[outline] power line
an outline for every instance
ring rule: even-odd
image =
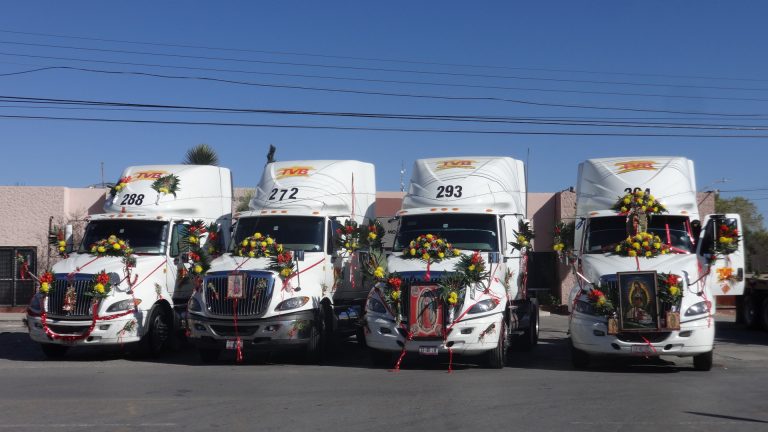
[[[135,41],[120,39],[114,39],[31,32],[16,31],[4,29],[0,29],[0,33],[82,40],[164,47],[198,49],[218,51],[297,56],[336,59],[425,65],[505,70],[522,70],[544,72],[572,73],[596,74],[626,76],[636,76],[670,78],[754,82],[768,82],[767,79],[724,77],[716,76],[666,74],[627,72],[615,71],[601,71],[574,69],[520,67],[458,63],[448,63],[386,58],[362,57],[288,51],[266,50],[181,44]]]
[[[413,69],[379,68],[373,67],[294,62],[223,57],[218,57],[168,53],[158,53],[146,51],[137,51],[64,45],[47,44],[7,41],[0,41],[0,44],[76,50],[95,52],[117,53],[126,54],[178,58],[246,63],[281,65],[359,71],[405,73],[412,74],[478,78],[487,78],[513,80],[577,83],[582,84],[613,85],[649,87],[704,89],[715,90],[768,91],[768,88],[752,87],[734,87],[665,83],[644,83],[629,81],[611,81],[522,76],[467,73],[438,71],[429,71]]]
[[[458,101],[490,101],[520,104],[533,106],[584,109],[618,111],[658,113],[688,115],[702,115],[726,117],[757,117],[766,116],[766,114],[726,113],[715,113],[696,111],[663,110],[627,107],[619,107],[541,102],[529,100],[503,98],[499,97],[431,95],[412,93],[400,93],[377,91],[293,85],[260,83],[200,76],[188,76],[172,75],[133,71],[114,71],[66,66],[52,66],[14,73],[16,74],[37,72],[55,69],[64,69],[85,72],[121,75],[132,75],[166,79],[197,80],[257,87],[289,89],[298,90],[381,96]],[[120,62],[102,61],[95,61],[108,63],[129,64]],[[19,55],[30,57],[45,57],[30,55]],[[0,52],[0,56],[7,54]]]
[[[171,121],[128,119],[117,119],[73,117],[33,116],[7,115],[0,115],[0,118],[13,119],[45,120],[95,122],[171,125],[242,127],[333,130],[356,131],[401,132],[428,133],[478,134],[495,135],[536,135],[551,136],[638,137],[691,138],[742,138],[757,139],[768,138],[768,135],[723,135],[701,134],[673,134],[651,133],[576,132],[568,131],[559,132],[549,131],[486,130],[448,129],[386,128],[339,126],[305,125],[292,124],[248,123],[203,122],[181,121]]]

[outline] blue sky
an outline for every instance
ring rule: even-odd
[[[434,1],[344,2],[286,1],[57,2],[29,1],[7,3],[0,17],[0,95],[5,96],[225,108],[550,119],[679,123],[763,127],[768,123],[768,69],[762,46],[768,38],[768,4],[753,2],[678,1],[498,2]],[[218,150],[223,164],[233,170],[236,186],[252,186],[258,179],[269,143],[278,146],[277,159],[358,159],[376,163],[379,190],[398,190],[401,163],[410,170],[413,160],[424,156],[499,155],[524,159],[530,149],[529,178],[531,191],[557,191],[575,184],[577,163],[585,158],[624,155],[681,155],[695,160],[699,186],[731,190],[768,188],[765,172],[768,138],[726,138],[432,133],[77,122],[3,118],[0,122],[6,164],[0,174],[0,184],[85,186],[100,181],[99,162],[105,163],[107,182],[116,179],[124,165],[179,162],[186,148],[206,142]],[[768,130],[738,131],[734,130],[514,124],[203,112],[193,113],[146,111],[41,108],[8,101],[0,102],[0,115],[74,117],[176,121],[387,128],[446,129],[541,132],[768,135]],[[249,82],[253,85],[104,73],[135,72]],[[729,192],[723,196],[743,195],[755,200],[764,215],[768,214],[768,191]],[[1,75],[50,66],[94,69],[102,73],[58,69],[15,75]],[[344,93],[269,87],[263,85],[343,89]],[[408,94],[415,97],[356,94],[349,91]],[[156,44],[220,47],[230,51],[166,46]],[[624,110],[575,108],[576,105]],[[119,43],[107,39],[155,44]]]

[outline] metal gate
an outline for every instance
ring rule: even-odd
[[[27,275],[22,275],[25,264],[29,272],[37,274],[37,252],[35,247],[0,247],[0,306],[9,307],[26,306],[34,293],[35,285],[32,279]]]

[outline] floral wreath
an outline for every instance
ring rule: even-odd
[[[60,227],[53,227],[49,232],[48,237],[50,245],[56,248],[58,254],[62,257],[66,257],[66,244],[65,235],[63,231]]]
[[[131,179],[130,175],[129,177],[121,177],[116,183],[110,190],[110,197],[114,197],[115,196],[124,189],[131,180]]]
[[[113,257],[121,257],[126,266],[131,267],[135,266],[135,259],[132,255],[134,250],[130,247],[128,240],[123,240],[114,235],[111,235],[107,238],[98,241],[90,245],[90,254],[100,257],[112,256]]]
[[[619,198],[617,202],[611,208],[622,215],[626,215],[632,211],[641,211],[651,215],[667,212],[665,206],[658,202],[650,192],[650,188],[646,188],[643,192],[639,187],[629,188],[625,189],[625,195]]]
[[[367,227],[361,227],[361,242],[362,246],[371,250],[381,250],[383,246],[382,241],[386,231],[381,222],[377,220],[373,220]]]
[[[509,243],[515,250],[522,251],[524,248],[529,251],[531,246],[530,242],[535,238],[535,233],[530,227],[530,223],[522,220],[520,220],[518,224],[518,230],[512,232],[517,240]]]
[[[437,262],[460,255],[461,253],[459,249],[454,248],[452,244],[436,235],[432,234],[420,235],[413,240],[409,242],[408,247],[403,249],[403,258],[415,258],[430,262]]]
[[[682,279],[677,275],[669,273],[657,273],[658,297],[661,302],[671,306],[680,307],[683,294]]]
[[[39,292],[44,295],[48,295],[54,288],[54,274],[50,271],[46,271],[41,274],[38,279],[39,285]]]
[[[176,198],[176,193],[179,189],[179,185],[180,181],[179,177],[173,174],[168,174],[157,179],[152,183],[150,187],[154,190],[160,194],[171,194]]]
[[[740,239],[739,232],[736,226],[726,223],[721,223],[718,228],[717,235],[717,240],[715,246],[715,252],[725,255],[728,255],[738,251]]]
[[[564,261],[572,256],[573,252],[573,247],[575,224],[573,221],[567,223],[560,220],[555,226],[553,230],[553,249],[561,261]]]
[[[646,232],[641,232],[633,236],[629,236],[616,245],[613,253],[617,255],[631,257],[640,257],[651,258],[669,253],[669,246],[661,242],[660,237]]]
[[[112,285],[109,274],[108,274],[103,270],[95,275],[94,275],[90,289],[84,295],[92,297],[95,299],[102,299],[108,296],[111,291]]]
[[[463,301],[468,286],[474,283],[478,283],[483,284],[485,279],[489,277],[485,260],[481,256],[479,250],[470,255],[462,255],[454,267],[453,273],[445,277],[439,284],[442,290],[442,297],[445,302],[452,307]]]
[[[344,222],[342,227],[336,229],[335,248],[344,252],[353,253],[362,246],[362,233],[356,221],[349,219]]]
[[[273,257],[283,252],[283,245],[278,243],[269,235],[265,236],[258,232],[257,232],[252,235],[243,239],[237,247],[236,254],[242,257],[256,258],[265,257]]]
[[[296,265],[291,251],[277,253],[276,255],[270,257],[270,262],[269,269],[278,272],[279,276],[284,280],[291,277],[296,272]]]
[[[593,287],[590,291],[586,293],[588,301],[594,308],[597,314],[608,316],[612,315],[615,311],[615,308],[612,303],[610,299],[606,296],[604,292],[598,289]]]

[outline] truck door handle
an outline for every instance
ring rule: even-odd
[[[743,268],[739,268],[737,269],[737,273],[736,280],[740,282],[744,280],[744,270]]]

